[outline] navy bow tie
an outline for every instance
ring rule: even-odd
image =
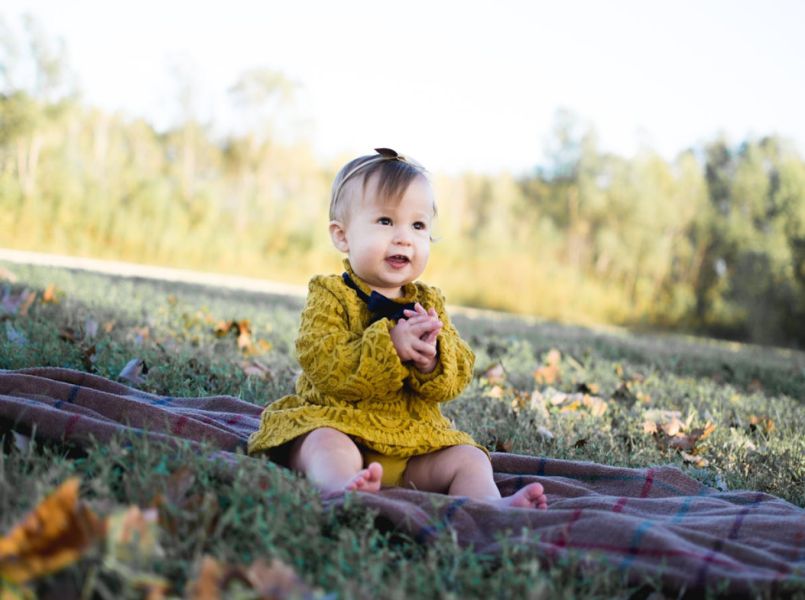
[[[369,310],[372,315],[372,322],[373,322],[385,317],[391,320],[397,320],[405,318],[403,310],[414,310],[415,303],[398,303],[375,291],[368,295],[359,288],[351,278],[347,272],[343,272],[342,278],[347,285],[356,291],[360,299],[366,303]]]

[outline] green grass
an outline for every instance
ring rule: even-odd
[[[449,417],[491,449],[631,466],[675,464],[709,485],[762,490],[805,507],[805,355],[797,352],[678,337],[589,329],[504,317],[455,316],[455,323],[477,353],[476,378],[462,396],[444,408]],[[231,564],[249,565],[257,557],[282,559],[321,595],[341,598],[480,597],[548,598],[649,596],[652,582],[638,588],[626,586],[617,572],[584,570],[572,560],[547,569],[513,545],[493,559],[459,547],[448,533],[427,548],[376,526],[372,515],[351,503],[336,511],[326,510],[307,482],[265,461],[245,460],[232,481],[221,477],[209,460],[187,449],[171,453],[137,439],[80,450],[41,443],[19,450],[8,439],[0,459],[0,531],[5,532],[41,498],[72,473],[82,477],[82,496],[102,515],[132,504],[149,507],[158,493],[169,494],[172,478],[190,472],[192,486],[163,506],[173,521],[158,536],[165,556],[144,559],[139,570],[171,580],[171,594],[181,597],[186,583],[195,577],[203,554]],[[230,394],[263,405],[291,391],[298,368],[292,350],[302,303],[301,299],[209,289],[197,286],[115,278],[59,269],[3,265],[19,279],[14,283],[0,282],[0,296],[34,289],[39,295],[26,315],[6,314],[0,321],[0,369],[48,365],[88,370],[113,379],[131,358],[144,358],[149,370],[142,389],[172,396]],[[136,579],[111,567],[98,550],[62,572],[36,581],[39,595],[67,588],[90,597],[143,597]],[[607,404],[601,417],[584,408],[565,411],[549,405],[546,412],[530,404],[534,389],[550,396],[547,384],[536,385],[533,373],[553,347],[561,352],[561,379],[551,386],[568,394],[586,385]],[[714,424],[713,433],[696,446],[698,464],[687,464],[681,454],[663,448],[642,426],[650,409],[676,410],[691,428]],[[258,356],[265,376],[245,375],[244,366],[251,359],[240,354],[233,334],[218,338],[213,331],[217,322],[249,319],[253,339],[267,341],[271,349]],[[494,364],[503,365],[504,379],[495,385],[485,375]],[[42,291],[54,283],[58,302],[42,302]]]

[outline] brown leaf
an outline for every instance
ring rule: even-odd
[[[574,448],[582,448],[587,445],[588,441],[586,438],[581,438],[576,441],[573,445]]]
[[[146,363],[142,359],[134,358],[128,362],[118,375],[118,379],[123,379],[137,385],[144,383],[148,370]]]
[[[773,420],[767,416],[763,416],[751,415],[749,418],[749,429],[751,432],[762,431],[765,435],[775,430],[775,424]]]
[[[511,452],[513,445],[513,441],[510,439],[503,440],[495,439],[495,451],[500,452]]]
[[[218,600],[223,597],[228,597],[227,588],[231,582],[238,581],[249,586],[261,600],[288,600],[294,598],[312,598],[314,590],[307,586],[290,566],[275,558],[269,563],[262,559],[257,559],[248,568],[223,564],[209,556],[204,556],[197,578],[188,585],[188,597],[192,600]]]
[[[78,333],[72,327],[66,326],[60,330],[59,337],[61,339],[68,342],[75,343],[79,338]]]
[[[104,536],[104,523],[78,499],[79,478],[70,478],[46,498],[20,523],[0,540],[0,578],[15,583],[23,583],[40,576],[57,571],[79,559],[93,544]]]
[[[235,321],[219,321],[215,326],[213,330],[214,334],[219,337],[223,337],[226,335],[235,327],[236,323]]]
[[[94,344],[90,344],[92,345],[82,346],[81,351],[82,365],[89,371],[94,371],[96,360],[97,362],[96,345]]]
[[[576,385],[576,392],[587,394],[597,394],[600,390],[599,384],[582,382]]]
[[[221,585],[223,581],[224,571],[224,566],[220,564],[217,560],[209,556],[204,556],[196,579],[189,583],[187,587],[189,600],[219,600],[221,597]]]

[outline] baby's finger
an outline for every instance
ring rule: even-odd
[[[439,327],[431,331],[426,337],[423,341],[430,344],[435,344],[436,341],[439,333],[441,332],[441,327]]]
[[[430,359],[435,356],[437,351],[435,347],[431,344],[426,343],[420,340],[415,340],[411,345],[412,349],[419,354]]]

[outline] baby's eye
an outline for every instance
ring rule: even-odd
[[[421,221],[418,221],[413,224],[414,229],[419,230],[423,230],[423,231],[427,229],[427,224]]]
[[[378,218],[377,223],[383,225],[391,225],[392,223],[391,219],[387,217],[382,217]]]

